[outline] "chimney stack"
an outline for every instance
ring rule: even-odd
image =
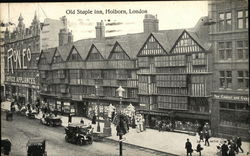
[[[60,29],[59,36],[59,46],[62,46],[68,43],[68,34],[67,29],[63,28],[64,29]]]
[[[105,38],[105,27],[103,22],[101,19],[101,22],[97,22],[97,24],[95,28],[96,30],[96,39],[100,40]]]
[[[159,25],[158,27],[159,21],[157,18],[157,14],[156,16],[150,14],[146,14],[143,21],[144,27],[144,33],[145,33],[157,32],[159,29]]]
[[[72,31],[68,33],[68,43],[73,43],[73,36]]]

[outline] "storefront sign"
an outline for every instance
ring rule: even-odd
[[[7,50],[7,69],[9,73],[10,69],[13,74],[14,72],[14,65],[18,70],[18,68],[21,69],[27,69],[27,62],[30,62],[31,60],[31,52],[29,48],[25,49],[25,48],[21,50],[17,49],[19,50],[13,50],[15,49],[11,48]]]
[[[140,104],[140,106],[144,106],[145,108],[146,104]]]
[[[214,94],[214,98],[219,99],[234,100],[245,101],[249,101],[249,97],[247,96],[232,95],[228,95],[218,94]]]
[[[6,81],[18,83],[27,84],[31,84],[35,85],[36,83],[36,82],[35,78],[20,77],[8,76],[6,76]]]

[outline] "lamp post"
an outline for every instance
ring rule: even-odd
[[[97,126],[97,132],[100,132],[100,126],[99,115],[100,111],[99,108],[100,102],[99,101],[98,88],[100,88],[96,85],[95,84],[96,91],[96,95],[98,99],[97,106],[98,104],[97,110],[98,108],[98,112],[97,121],[98,119]]]
[[[123,92],[125,91],[120,85],[119,87],[116,91],[118,92],[118,95],[120,99],[119,108],[119,112],[120,118],[119,125],[120,127],[122,123],[121,120],[121,116],[122,112],[121,114],[122,102]],[[120,149],[119,147],[120,155],[121,156],[122,156],[122,135],[123,134],[119,133],[119,143]],[[121,130],[121,127],[120,128]]]

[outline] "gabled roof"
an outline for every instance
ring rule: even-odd
[[[80,56],[81,56],[83,60],[85,60],[90,50],[91,46],[93,43],[94,39],[82,39],[84,40],[79,40],[73,43],[74,45],[74,46],[78,52]]]
[[[112,49],[110,54],[109,55],[109,59],[110,59],[112,52],[114,49],[114,47],[115,49],[118,45],[128,57],[129,59],[130,57],[128,54],[130,50],[129,45],[128,47],[128,42],[120,41],[119,43],[117,40],[113,48]]]
[[[73,47],[73,44],[65,44],[67,45],[59,46],[57,49],[57,50],[62,58],[63,61],[67,61],[66,60],[70,53]]]
[[[76,51],[78,55],[80,55],[81,60],[83,60],[81,56],[75,46],[73,45],[70,51],[69,55],[68,55],[66,60],[69,60],[70,54],[71,56],[74,50]]]
[[[130,34],[115,36],[105,37],[105,39],[99,40],[95,38],[84,39],[76,41],[73,43],[58,47],[58,50],[64,61],[66,60],[71,51],[73,46],[74,46],[84,61],[89,53],[92,46],[95,46],[99,52],[100,52],[104,59],[108,59],[109,56],[117,41],[121,47],[129,57],[130,59],[134,59],[137,55],[149,37],[149,35],[153,35],[155,38],[167,53],[169,53],[185,30],[203,49],[207,50],[212,46],[208,42],[204,37],[204,34],[200,33],[202,32],[207,33],[201,30],[207,28],[203,26],[204,20],[200,20],[202,21],[195,28],[187,29],[162,30],[155,32],[150,33],[152,34],[144,33],[140,33]]]
[[[183,33],[184,29],[176,29],[174,30],[165,30],[157,32],[153,32],[152,34],[155,38],[159,42],[166,52],[170,52],[170,51],[176,42],[179,38],[182,33]]]
[[[111,51],[113,46],[114,46],[113,41],[113,40],[111,41],[101,42],[97,43],[93,43],[99,52],[100,52],[104,59],[107,59]]]
[[[41,57],[43,54],[46,59],[49,65],[50,64],[52,63],[52,57],[53,57],[55,52],[57,48],[51,48],[43,50],[42,50],[39,56],[39,62]]]
[[[208,50],[209,50],[209,49],[211,46],[211,44],[207,42],[206,42],[200,38],[199,38],[197,33],[192,31],[188,31],[188,35],[189,33],[190,35],[203,49]]]
[[[122,38],[118,38],[117,41],[121,46],[121,47],[130,58],[131,59],[137,58],[136,57],[139,51],[143,45],[146,40],[148,36],[148,34],[144,33],[138,33],[136,34],[130,34],[122,36],[120,37]]]

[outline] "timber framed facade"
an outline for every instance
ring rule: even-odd
[[[75,114],[90,117],[96,112],[98,101],[100,102],[100,113],[102,117],[105,114],[109,105],[119,106],[119,99],[115,90],[121,85],[125,90],[123,101],[123,107],[133,104],[138,112],[144,115],[147,127],[155,127],[155,119],[168,118],[183,120],[191,122],[199,121],[203,124],[210,121],[210,84],[212,76],[211,71],[211,53],[210,49],[211,45],[207,42],[208,28],[204,23],[208,17],[202,17],[193,29],[161,30],[157,29],[141,33],[109,37],[104,37],[97,34],[97,38],[80,40],[73,43],[42,51],[39,60],[38,66],[41,77],[41,97],[47,100],[52,109],[55,109],[63,113],[75,112]],[[149,20],[153,20],[152,24],[159,25],[154,16],[145,16]],[[98,22],[96,29],[102,29],[103,22]],[[200,30],[206,30],[205,32]]]

